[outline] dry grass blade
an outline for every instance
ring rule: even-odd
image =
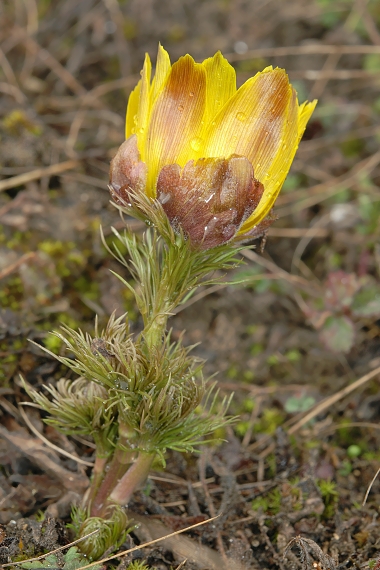
[[[222,284],[209,287],[190,298],[189,301],[185,302],[184,304],[173,310],[173,314],[178,314],[192,305],[211,294],[219,291],[229,286],[233,286],[234,282],[228,282]],[[251,276],[242,283],[244,285],[249,285],[251,282],[258,281],[265,279],[274,280],[280,280],[284,278],[283,273],[265,273],[267,274],[262,274]],[[298,281],[297,276],[293,281]],[[294,276],[290,276],[291,279]]]
[[[249,249],[246,249],[241,252],[243,256],[252,261],[266,268],[270,271],[274,272],[274,274],[279,275],[286,281],[293,284],[297,284],[301,288],[308,291],[310,293],[316,293],[316,285],[313,283],[301,277],[294,275],[289,274],[288,272],[282,269],[274,263],[274,262],[259,255],[255,252]]]
[[[23,264],[29,261],[35,257],[37,253],[33,252],[30,252],[23,255],[16,261],[12,264],[7,267],[0,272],[0,279],[7,277],[17,269]]]
[[[370,492],[374,483],[378,476],[380,472],[380,468],[379,468],[370,483],[368,487],[365,495],[363,501],[362,505],[363,507],[366,503]]]
[[[371,156],[359,162],[346,174],[332,179],[327,182],[319,184],[308,189],[304,192],[309,196],[302,200],[298,192],[295,192],[288,196],[284,196],[286,201],[294,200],[294,202],[276,210],[277,214],[281,217],[300,211],[313,206],[339,193],[343,188],[348,189],[352,187],[357,181],[361,177],[368,175],[376,168],[380,162],[380,150]]]
[[[327,398],[318,404],[299,421],[287,430],[289,435],[293,434],[308,422],[319,414],[330,408],[334,404],[358,388],[362,386],[380,374],[380,367],[378,367],[348,386],[339,391],[333,395]]]
[[[38,168],[27,173],[22,174],[0,181],[0,192],[26,184],[32,181],[47,177],[53,176],[74,168],[80,164],[80,160],[71,160],[56,164],[46,167]]]
[[[187,560],[186,559],[180,563],[175,570],[179,570],[184,567],[185,563],[186,565]]]

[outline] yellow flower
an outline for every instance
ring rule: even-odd
[[[245,239],[257,234],[270,224],[262,221],[269,215],[285,179],[306,126],[317,102],[298,104],[296,93],[283,69],[268,67],[248,80],[237,91],[235,71],[220,52],[198,64],[187,54],[171,66],[168,53],[159,45],[155,78],[151,82],[151,62],[147,54],[138,85],[130,95],[126,119],[126,139],[111,165],[110,186],[115,198],[129,202],[128,191],[142,191],[152,198],[160,201],[173,226],[180,226],[194,244],[204,249],[235,239]]]

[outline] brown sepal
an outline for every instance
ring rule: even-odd
[[[168,165],[162,168],[157,181],[157,198],[160,202],[172,226],[176,230],[182,229],[191,241],[193,245],[205,250],[227,243],[234,237],[244,221],[248,218],[257,206],[263,193],[263,185],[255,179],[252,165],[246,158],[233,154],[229,159],[202,158],[197,161],[189,161],[182,170],[177,164]]]
[[[130,192],[145,192],[147,177],[147,167],[145,163],[140,160],[140,155],[137,145],[137,139],[136,135],[132,135],[121,145],[117,153],[111,162],[110,169],[110,177],[109,188],[112,196],[116,203],[124,205],[131,205],[131,199]]]

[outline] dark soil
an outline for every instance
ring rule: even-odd
[[[337,270],[378,281],[380,272],[380,162],[379,145],[380,9],[377,0],[257,0],[205,1],[103,0],[21,0],[0,4],[0,166],[0,459],[0,562],[5,563],[46,553],[70,542],[69,517],[71,504],[88,486],[93,447],[81,438],[67,438],[44,424],[39,409],[19,405],[28,399],[19,377],[40,388],[70,374],[27,339],[58,353],[63,349],[47,332],[63,323],[92,332],[95,313],[104,322],[114,309],[120,314],[127,310],[137,332],[141,326],[132,298],[109,270],[123,271],[101,245],[99,226],[110,240],[111,226],[124,227],[110,201],[107,188],[109,162],[123,139],[126,98],[137,81],[145,50],[154,58],[159,40],[174,60],[188,52],[201,61],[220,49],[236,67],[239,84],[269,64],[285,67],[302,100],[317,97],[320,103],[310,123],[277,206],[278,220],[270,231],[264,252],[247,251],[246,264],[227,277],[253,276],[252,286],[229,285],[210,292],[201,290],[198,301],[184,306],[172,320],[175,336],[185,329],[186,344],[202,343],[194,351],[207,360],[206,373],[215,374],[222,394],[236,393],[230,411],[240,419],[220,435],[226,441],[195,456],[167,455],[167,470],[153,473],[144,492],[138,492],[128,510],[139,524],[123,547],[127,548],[220,514],[216,520],[163,543],[136,550],[120,563],[124,569],[134,557],[159,570],[175,569],[187,557],[183,569],[368,568],[380,555],[379,501],[380,483],[375,479],[363,507],[366,492],[380,465],[380,369],[347,394],[343,389],[380,367],[380,322],[377,314],[355,319],[352,348],[338,352],[332,339],[321,338],[316,320],[307,308],[316,303],[323,312],[324,279]],[[63,455],[36,436],[37,432],[68,455]],[[136,232],[144,229],[133,221]]]

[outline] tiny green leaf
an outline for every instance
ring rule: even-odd
[[[327,318],[320,332],[320,337],[324,345],[330,350],[334,352],[347,352],[353,347],[355,336],[355,330],[354,325],[350,319],[344,316],[332,316]]]
[[[352,310],[354,315],[360,317],[376,317],[380,316],[380,287],[374,284],[366,288],[365,288],[355,295],[352,306]]]

